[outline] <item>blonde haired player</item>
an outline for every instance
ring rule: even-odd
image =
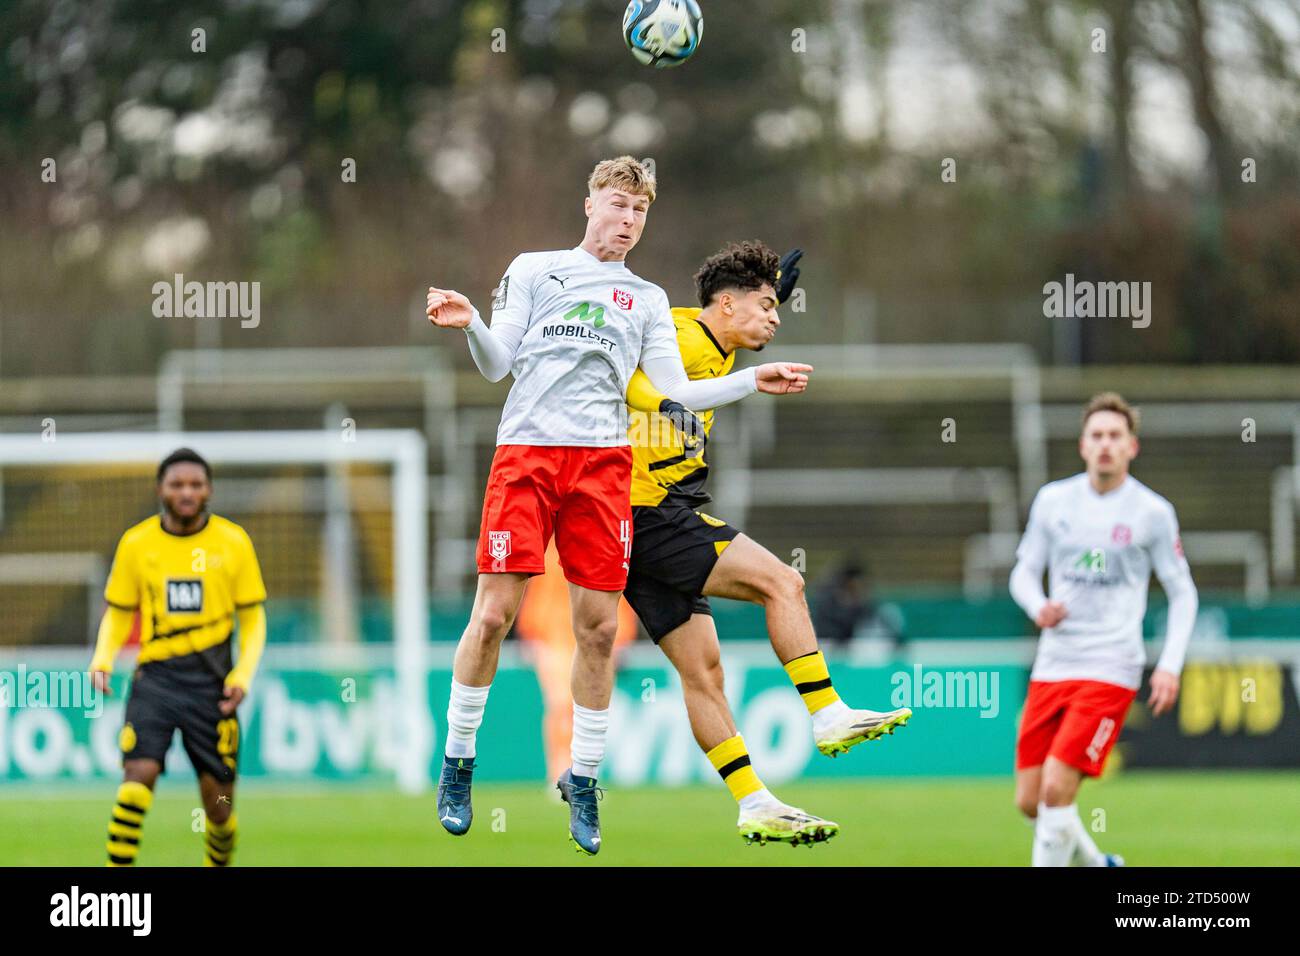
[[[574,704],[573,765],[556,784],[570,808],[569,834],[578,851],[595,855],[601,845],[596,780],[605,747],[612,682],[612,648],[617,628],[617,602],[626,582],[632,535],[630,495],[631,463],[624,398],[631,375],[640,365],[658,389],[675,401],[700,408],[716,408],[758,391],[780,394],[803,392],[811,366],[775,363],[709,381],[689,381],[678,352],[667,298],[662,289],[629,271],[624,260],[639,241],[657,188],[653,174],[633,157],[625,156],[599,162],[589,177],[584,238],[574,249],[519,254],[511,263],[495,291],[490,328],[460,292],[430,287],[426,311],[436,327],[464,330],[475,365],[489,381],[515,376],[498,428],[497,447],[486,488],[477,554],[478,586],[470,620],[457,648],[449,703],[447,744],[437,799],[439,822],[453,836],[466,833],[472,822],[471,788],[477,736],[503,640],[516,614],[528,577],[544,572],[544,552],[553,535],[570,591],[576,648],[572,678]]]
[[[136,861],[153,790],[176,730],[197,774],[204,811],[205,866],[224,867],[230,863],[236,843],[238,823],[233,804],[240,736],[237,708],[249,689],[266,641],[266,620],[263,608],[266,592],[253,544],[242,527],[206,510],[212,490],[210,466],[198,453],[182,447],[167,457],[157,468],[157,488],[162,512],[128,529],[120,538],[105,591],[107,604],[90,669],[97,690],[107,694],[114,661],[139,619],[140,648],[120,737],[124,774],[108,829],[108,866],[129,866]],[[231,643],[238,624],[240,651],[236,664]]]
[[[544,573],[530,579],[516,619],[515,629],[536,672],[543,703],[543,721],[542,730],[548,781],[558,780],[569,765],[573,726],[573,703],[570,682],[576,643],[572,628],[569,596],[558,553],[553,542],[546,550]],[[619,601],[618,628],[614,643],[615,654],[636,638],[636,616],[626,601]]]
[[[1138,451],[1137,414],[1120,395],[1110,392],[1095,395],[1084,409],[1079,449],[1086,472],[1044,485],[1034,499],[1009,583],[1013,598],[1042,630],[1019,730],[1016,760],[1016,804],[1035,825],[1033,866],[1118,866],[1123,859],[1099,851],[1081,821],[1074,801],[1083,777],[1099,775],[1140,686],[1145,662],[1142,627],[1150,575],[1153,569],[1169,600],[1167,631],[1162,652],[1151,677],[1149,706],[1156,717],[1172,709],[1179,691],[1179,679],[1199,602],[1180,540],[1176,514],[1171,504],[1128,473]],[[1049,572],[1049,594],[1042,592],[1043,569]]]

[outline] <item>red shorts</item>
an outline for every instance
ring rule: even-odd
[[[496,449],[485,494],[477,556],[478,572],[544,574],[546,550],[553,533],[566,580],[579,586],[600,591],[622,591],[626,584],[632,537],[630,493],[632,452],[630,446],[598,447],[502,445]]]
[[[1113,684],[1093,680],[1031,681],[1027,698],[1020,722],[1016,759],[1017,769],[1041,766],[1050,755],[1090,776],[1099,776],[1109,751],[1119,736],[1127,710],[1136,697],[1137,691]]]

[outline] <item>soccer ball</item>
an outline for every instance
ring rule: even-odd
[[[623,20],[623,36],[631,52],[641,63],[659,68],[671,67],[683,63],[694,54],[702,38],[703,24],[702,13],[696,0],[631,0],[625,12]]]

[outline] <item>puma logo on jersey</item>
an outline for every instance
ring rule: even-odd
[[[552,279],[556,281],[561,285],[562,289],[565,288],[565,284],[568,277],[559,277],[553,274],[549,274],[546,278]]]
[[[168,613],[191,613],[200,612],[203,607],[203,579],[167,579],[165,583],[166,589],[166,604]]]

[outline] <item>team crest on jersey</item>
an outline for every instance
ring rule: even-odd
[[[625,310],[630,310],[633,303],[633,298],[632,294],[615,288],[613,291],[613,300],[615,305],[619,308]]]
[[[511,531],[489,531],[489,553],[492,558],[499,561],[507,557],[511,552]]]
[[[1132,540],[1132,532],[1130,527],[1124,524],[1116,524],[1112,530],[1112,541],[1116,544],[1122,547],[1128,546]]]
[[[201,611],[203,607],[203,579],[167,579],[165,583],[166,591],[166,604],[168,613],[196,613]]]

